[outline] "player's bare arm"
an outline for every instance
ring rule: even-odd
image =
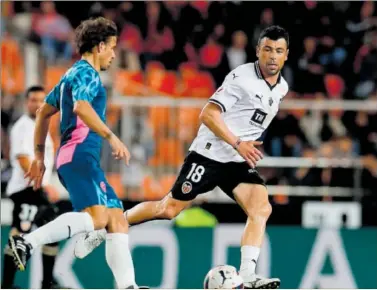
[[[24,177],[29,179],[28,185],[31,185],[32,181],[34,183],[33,187],[35,191],[41,187],[44,174],[45,170],[44,160],[45,152],[45,143],[48,132],[50,120],[51,116],[58,112],[58,109],[46,103],[45,103],[37,110],[36,117],[36,123],[34,135],[34,151],[35,157],[30,166]]]
[[[220,107],[216,104],[212,103],[208,103],[202,111],[200,117],[201,122],[209,128],[215,135],[223,140],[229,144],[238,151],[238,152],[249,164],[253,169],[259,160],[263,158],[263,154],[254,146],[263,144],[259,141],[253,141],[243,142],[229,130],[222,117],[222,112]]]
[[[108,127],[100,118],[93,108],[89,102],[80,100],[75,103],[74,108],[74,112],[89,128],[107,140],[110,144],[113,150],[113,155],[117,159],[124,159],[127,165],[129,164],[130,154],[126,146],[119,139]]]

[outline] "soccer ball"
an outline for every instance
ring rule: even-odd
[[[204,289],[244,289],[243,280],[238,273],[235,267],[228,265],[222,265],[214,268],[209,271],[205,278],[204,283]]]

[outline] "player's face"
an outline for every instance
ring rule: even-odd
[[[257,55],[260,66],[263,73],[269,76],[275,75],[280,72],[284,65],[284,63],[287,59],[289,50],[288,50],[286,41],[283,37],[277,40],[272,40],[266,37],[262,39],[257,47]]]
[[[27,103],[27,108],[29,115],[35,118],[37,110],[41,107],[44,101],[45,97],[45,93],[41,91],[36,91],[38,92],[33,92],[29,93],[29,96],[26,103]]]
[[[110,66],[112,62],[115,57],[115,49],[117,42],[117,37],[113,36],[110,36],[106,43],[101,43],[99,47],[100,47],[100,51],[99,55],[100,61],[100,69],[103,71],[109,69]]]

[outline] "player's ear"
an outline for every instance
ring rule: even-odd
[[[105,43],[104,42],[100,42],[98,45],[98,52],[100,53],[104,51],[105,47]]]
[[[288,48],[285,56],[285,62],[288,58],[289,50]]]
[[[257,58],[259,58],[260,48],[258,44],[256,47],[256,54]]]

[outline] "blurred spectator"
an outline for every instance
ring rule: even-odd
[[[213,32],[209,35],[203,47],[199,51],[199,58],[200,64],[203,69],[207,70],[211,73],[213,77],[217,87],[221,85],[225,76],[229,72],[229,68],[226,55],[224,50],[224,46],[218,41],[223,37],[225,29],[223,24],[217,24],[214,28]]]
[[[67,18],[61,15],[56,12],[54,2],[50,1],[41,2],[42,15],[39,17],[36,28],[37,32],[41,39],[42,49],[48,63],[53,65],[61,57],[63,61],[67,62],[71,60],[73,51],[71,42],[73,30]]]
[[[102,17],[104,16],[103,11],[104,11],[104,7],[101,2],[96,2],[90,7],[88,16],[91,17]]]
[[[271,124],[266,134],[264,144],[267,152],[272,156],[300,156],[302,147],[305,144],[307,144],[307,139],[305,135],[299,125],[299,123],[295,116],[287,114],[287,111],[279,111],[277,115]]]
[[[245,49],[247,44],[247,38],[246,34],[242,31],[237,31],[233,33],[232,38],[232,43],[231,47],[227,49],[227,59],[229,64],[229,68],[232,70],[234,69],[240,65],[245,64],[247,60],[247,54]]]
[[[163,62],[165,66],[169,66],[169,63],[174,60],[169,60],[168,54],[173,48],[175,44],[174,37],[171,28],[167,26],[166,18],[162,17],[164,16],[162,11],[163,7],[161,2],[150,1],[146,3],[146,20],[147,18],[146,36],[144,44],[143,57],[143,67],[145,67],[146,63],[150,61],[157,60]],[[167,13],[165,9],[163,13]]]
[[[138,56],[142,53],[143,49],[143,41],[141,33],[138,27],[133,24],[129,22],[125,21],[119,38],[119,48],[121,52],[121,67],[124,67],[129,70],[134,71],[140,70],[141,67]]]
[[[253,45],[254,47],[257,46],[260,33],[266,28],[274,24],[274,15],[272,9],[268,8],[263,10],[260,16],[260,24],[257,25],[254,30],[253,39]]]
[[[363,1],[361,6],[360,13],[354,20],[351,20],[347,21],[346,25],[347,29],[351,32],[353,40],[357,42],[358,43],[360,43],[364,32],[374,27],[376,28],[377,26],[377,19],[375,15],[374,16],[375,10],[375,5],[374,1]]]
[[[16,31],[15,30],[15,35],[17,35],[21,38],[29,38],[30,35],[33,22],[32,3],[28,1],[24,1],[23,0],[22,5],[23,12],[15,14],[12,19],[12,23]]]
[[[290,184],[298,186],[321,186],[322,184],[321,175],[322,169],[318,168],[303,167],[305,168],[300,168],[294,171],[294,173],[291,178],[290,176],[289,183]],[[316,158],[316,152],[312,147],[308,146],[307,146],[303,148],[302,153],[302,157],[307,158]]]
[[[366,44],[362,46],[357,53],[355,60],[354,65],[355,72],[359,74],[360,81],[357,85],[354,92],[355,96],[362,98],[366,98],[372,91],[376,89],[377,77],[377,29],[372,31],[366,35]]]
[[[324,68],[320,63],[319,59],[319,55],[317,51],[317,42],[316,38],[310,36],[304,39],[304,52],[299,59],[298,62],[297,78],[295,78],[295,87],[297,92],[302,93],[311,93],[324,92],[323,78]]]
[[[332,137],[341,136],[345,134],[346,130],[340,118],[340,115],[336,113],[331,113],[320,111],[308,111],[305,116],[300,119],[300,126],[304,132],[311,146],[318,148],[323,141],[329,141]]]

